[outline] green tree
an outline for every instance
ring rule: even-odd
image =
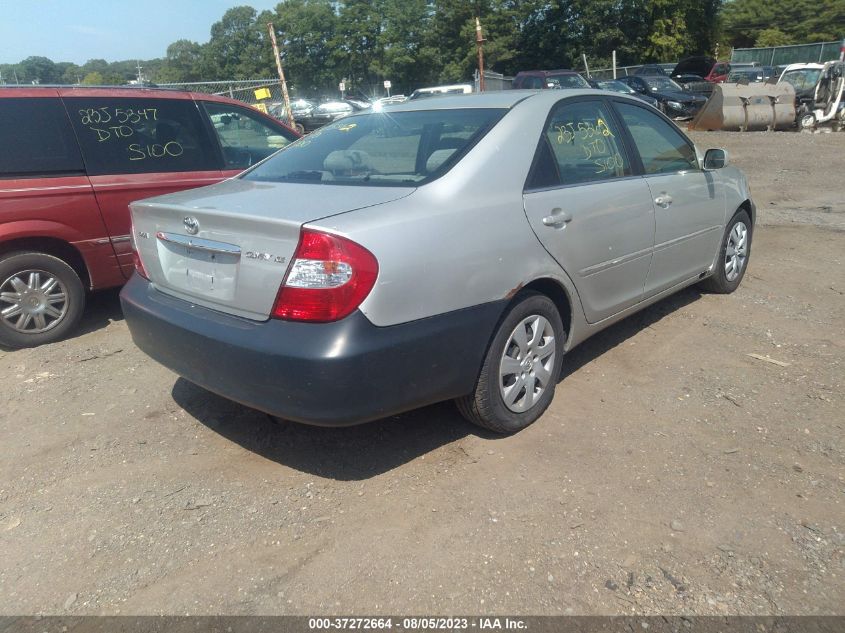
[[[86,74],[83,79],[81,83],[85,85],[103,85],[106,83],[103,75],[97,71],[93,71]]]
[[[340,5],[337,28],[334,37],[330,41],[332,65],[338,75],[337,80],[345,78],[350,82],[350,93],[359,92],[372,93],[377,90],[379,69],[383,67],[383,59],[384,51],[381,45],[382,18],[384,7],[384,0],[344,0]]]
[[[30,56],[20,62],[16,66],[16,72],[21,83],[39,83],[44,84],[57,83],[60,79],[60,73],[57,73],[56,64],[51,60],[42,56]]]
[[[732,0],[726,3],[722,15],[724,33],[730,45],[736,47],[751,47],[755,45],[763,32],[775,29],[784,34],[788,40],[799,43],[806,43],[838,40],[842,35],[843,25],[845,25],[845,0],[827,0],[820,2],[809,0]],[[765,41],[771,41],[773,35],[763,35]]]
[[[173,43],[168,46],[165,59],[161,67],[155,75],[156,81],[163,83],[192,82],[201,80],[202,45],[192,41],[183,39]]]
[[[334,72],[331,48],[329,44],[336,36],[338,18],[331,0],[287,0],[277,5],[272,21],[275,28],[287,79],[297,94],[301,96],[318,94],[331,88],[336,82],[336,73]]]
[[[755,47],[771,47],[788,45],[796,43],[790,37],[777,28],[772,28],[759,31],[756,36]]]
[[[431,13],[428,0],[383,0],[382,30],[377,40],[384,53],[374,67],[381,80],[390,79],[393,85],[392,94],[408,94],[414,89],[431,81],[436,53],[431,47],[427,46],[426,37],[431,22]]]
[[[215,23],[211,29],[211,37],[207,45],[203,47],[200,64],[200,73],[205,80],[222,79],[238,79],[263,78],[272,76],[275,68],[266,23],[273,15],[268,13],[261,19],[254,8],[247,6],[239,6],[227,10],[220,21]]]

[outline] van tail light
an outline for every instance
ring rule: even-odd
[[[131,233],[130,240],[133,262],[134,267],[137,273],[145,279],[149,280],[149,276],[140,257],[135,240],[135,231],[134,224],[131,228],[132,232]]]
[[[373,288],[378,274],[378,263],[373,254],[355,242],[339,236],[309,229],[303,229],[291,266],[278,292],[271,316],[279,319],[309,322],[329,322],[342,319],[356,310]]]

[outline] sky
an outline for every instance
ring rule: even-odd
[[[81,65],[89,59],[103,59],[110,61],[163,57],[169,44],[179,39],[188,39],[202,43],[208,41],[212,24],[220,19],[227,9],[241,5],[249,5],[260,11],[274,8],[280,0],[0,0],[0,63],[15,63],[29,56],[45,56],[56,62],[67,61]]]

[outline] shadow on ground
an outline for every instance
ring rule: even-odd
[[[119,299],[120,287],[91,293],[87,297],[85,312],[78,328],[68,336],[73,337],[91,333],[108,326],[111,322],[120,321],[124,319]]]
[[[504,437],[480,429],[465,421],[451,402],[437,404],[359,426],[338,428],[317,427],[276,420],[266,414],[243,406],[211,393],[181,378],[173,385],[172,396],[176,403],[205,426],[246,449],[285,466],[322,477],[344,481],[367,479],[391,470],[435,449],[470,435],[491,439]],[[566,356],[561,380],[667,315],[697,300],[701,295],[696,289],[687,289],[611,327],[582,344]]]

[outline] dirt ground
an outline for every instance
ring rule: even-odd
[[[603,332],[569,354],[554,403],[540,422],[514,437],[493,437],[464,422],[449,402],[357,428],[329,429],[280,423],[193,386],[139,353],[131,341],[114,291],[95,295],[80,335],[33,351],[0,352],[2,407],[0,415],[0,614],[658,614],[845,614],[845,187],[845,134],[696,133],[693,138],[704,148],[722,145],[748,174],[760,214],[749,271],[740,290],[727,297],[687,290]]]

